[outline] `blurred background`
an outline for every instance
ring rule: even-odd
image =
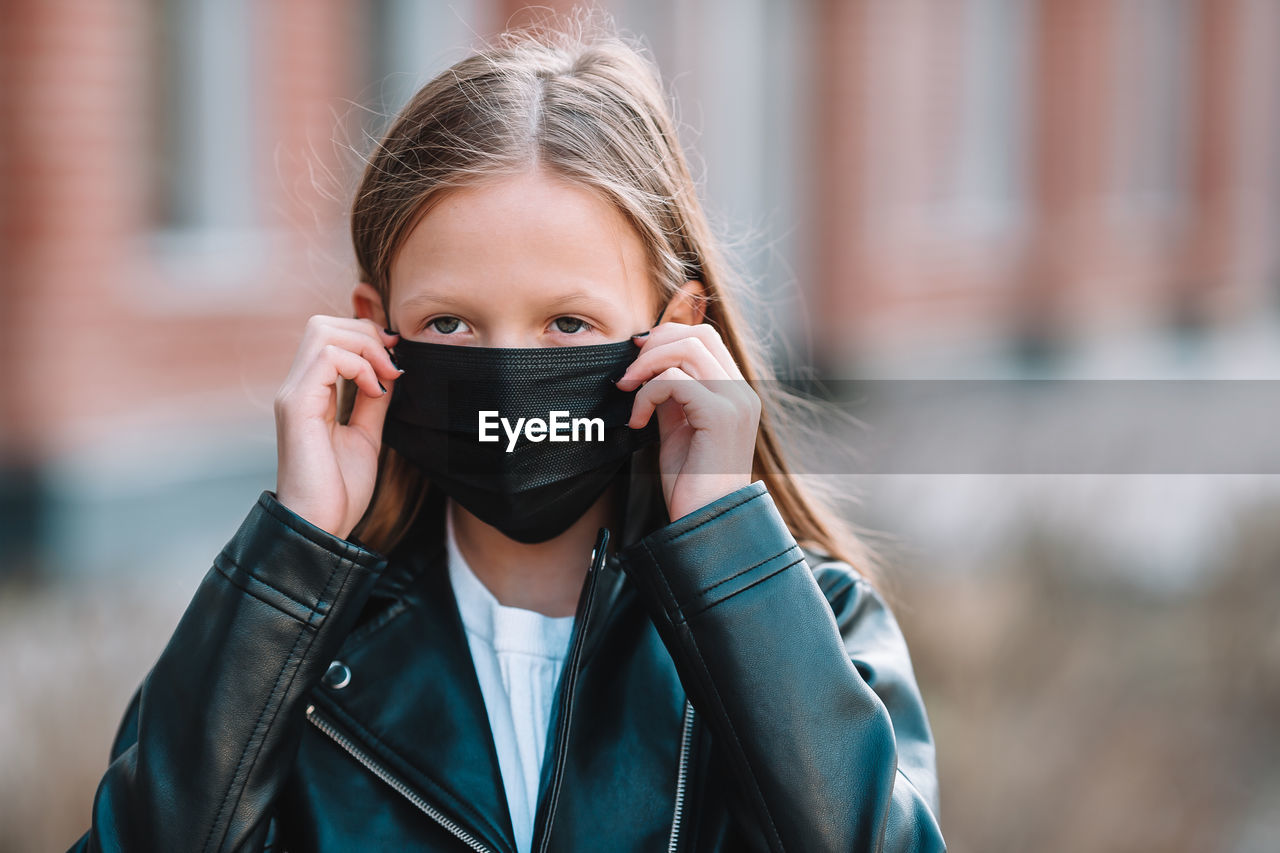
[[[63,850],[84,831],[117,722],[217,552],[276,474],[272,403],[310,313],[349,314],[353,268],[345,213],[363,156],[409,94],[479,41],[529,14],[510,0],[0,0],[0,349],[5,369],[0,410],[0,850]],[[1266,0],[613,0],[602,6],[649,47],[666,76],[705,202],[755,292],[752,312],[780,367],[845,378],[1280,379],[1280,2]],[[832,477],[851,500],[850,515],[890,557],[890,582],[938,743],[942,829],[954,851],[1271,851],[1280,847],[1280,481],[1263,474],[936,475],[925,473]]]

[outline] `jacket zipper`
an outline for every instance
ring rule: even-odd
[[[320,715],[314,704],[309,704],[305,712],[307,719],[367,769],[407,799],[420,810],[478,853],[494,852],[441,811],[433,806],[365,752]],[[542,853],[546,852],[559,791],[560,776],[563,768],[561,757],[568,728],[568,711],[572,701],[572,690],[576,682],[576,670],[586,626],[585,618],[580,623],[570,654],[574,682],[568,685],[565,713],[561,715],[556,736],[556,765],[550,791],[548,815],[540,849]],[[686,697],[683,719],[676,798],[668,851],[673,853],[677,850],[686,797],[689,756],[695,709]],[[603,528],[591,557],[591,572],[583,612],[584,618],[594,597],[595,574],[603,563],[609,534]]]
[[[687,786],[687,775],[694,709],[690,701],[686,698],[682,725],[681,746],[677,783],[676,800],[668,849],[668,853],[675,853],[678,849],[680,829],[683,815]]]
[[[334,728],[333,725],[319,715],[315,706],[311,704],[306,707],[306,718],[322,732],[333,740],[367,769],[402,795],[422,811],[478,853],[494,853],[490,849],[442,812],[431,805],[408,786],[375,761],[362,749]]]
[[[558,720],[553,756],[555,762],[548,790],[548,803],[545,821],[541,827],[541,840],[538,846],[539,853],[546,853],[550,842],[551,830],[557,805],[564,764],[563,756],[565,751],[581,652],[588,625],[597,578],[607,558],[606,552],[610,536],[609,528],[601,527],[591,554],[585,594],[575,621],[573,638],[564,671],[565,680],[564,706]],[[535,826],[534,837],[538,837],[539,827]]]

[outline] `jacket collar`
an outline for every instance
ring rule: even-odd
[[[353,673],[350,685],[340,689],[318,688],[316,701],[395,772],[495,850],[516,851],[497,755],[482,694],[447,569],[443,494],[431,487],[416,526],[394,550],[361,618],[339,654]],[[668,521],[656,465],[657,445],[645,446],[632,455],[631,464],[618,475],[623,498],[622,531],[614,531],[612,551],[598,576],[583,644],[581,666],[586,666],[612,624],[611,614],[635,593],[617,560],[617,552]],[[548,732],[548,750],[554,742],[554,732]]]

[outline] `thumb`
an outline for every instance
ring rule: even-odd
[[[364,433],[375,447],[380,447],[384,421],[394,392],[394,379],[387,379],[383,385],[389,385],[387,393],[376,396],[371,396],[357,386],[356,395],[347,425]]]

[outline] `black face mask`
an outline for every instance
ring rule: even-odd
[[[381,440],[421,468],[453,500],[512,539],[525,543],[544,542],[566,531],[599,498],[636,449],[659,439],[656,416],[640,431],[627,426],[636,392],[622,392],[612,383],[636,357],[640,349],[630,340],[602,345],[534,348],[487,348],[419,342],[401,339],[394,348],[397,365],[405,371],[395,382]],[[481,442],[481,412],[488,412],[486,433],[498,440]],[[542,419],[541,441],[536,427],[529,429],[529,419]],[[590,425],[579,420],[575,441],[574,419],[599,419]]]

